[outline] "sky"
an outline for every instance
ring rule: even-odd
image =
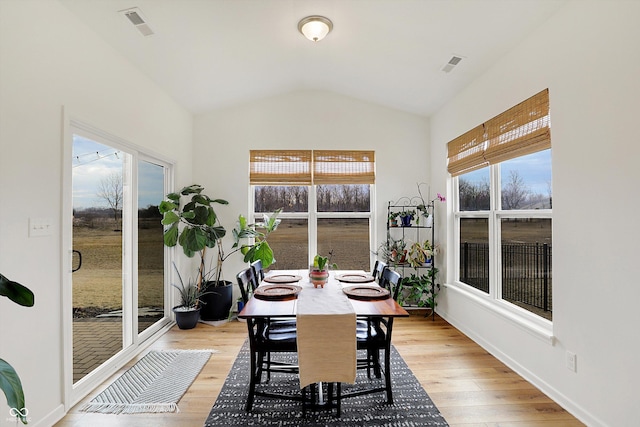
[[[546,150],[509,160],[501,163],[501,173],[504,181],[508,177],[511,170],[517,171],[523,180],[525,185],[530,189],[533,194],[540,194],[546,196],[550,196],[552,175],[551,162],[551,150]],[[489,177],[489,168],[487,167],[464,175],[463,176],[468,180],[472,182],[480,182],[485,179],[488,181]]]
[[[101,180],[113,173],[122,173],[124,160],[128,154],[111,147],[93,141],[78,135],[74,135],[73,142],[72,176],[73,182],[73,209],[81,209],[91,207],[108,207],[107,202],[97,196]],[[164,198],[163,167],[143,161],[140,161],[138,168],[139,179],[138,184],[139,207],[145,208],[151,205],[158,205]]]

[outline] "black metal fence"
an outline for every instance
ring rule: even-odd
[[[502,298],[509,301],[532,306],[547,312],[552,312],[552,252],[550,244],[502,244]],[[488,244],[466,242],[461,244],[460,253],[460,280],[484,292],[489,292],[489,249]]]

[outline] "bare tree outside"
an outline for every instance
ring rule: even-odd
[[[531,192],[517,170],[511,170],[509,173],[509,177],[502,189],[502,210],[513,210],[521,208],[529,198]]]
[[[105,201],[113,213],[116,226],[118,223],[118,212],[122,209],[123,197],[123,179],[122,172],[118,171],[119,172],[114,172],[102,178],[98,186],[97,197]]]
[[[490,185],[488,181],[483,179],[481,182],[472,182],[461,177],[459,181],[460,210],[465,211],[471,211],[488,210],[490,207]]]

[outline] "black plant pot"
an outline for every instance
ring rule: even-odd
[[[181,306],[178,306],[173,308],[176,318],[176,323],[180,329],[191,329],[195,327],[199,319],[201,309],[199,308],[188,311],[175,310]]]
[[[215,282],[207,282],[206,287],[206,294],[199,299],[202,303],[201,307],[200,318],[207,321],[227,319],[233,302],[233,283],[229,281],[225,281],[217,287]]]

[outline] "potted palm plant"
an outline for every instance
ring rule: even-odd
[[[27,424],[27,412],[25,406],[25,398],[20,378],[12,366],[4,360],[0,358],[0,388],[3,392],[6,398],[7,403],[12,410],[11,414],[16,416],[23,424]],[[29,307],[34,305],[34,293],[26,287],[16,282],[12,281],[0,274],[0,296],[8,297],[12,301],[22,306]]]

